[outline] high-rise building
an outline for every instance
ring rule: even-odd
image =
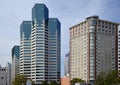
[[[7,81],[7,85],[11,85],[12,84],[11,79],[11,63],[8,62],[6,65],[5,69],[6,68]]]
[[[20,47],[16,45],[16,47],[15,45],[12,49],[12,62],[11,75],[11,81],[13,81],[16,75],[19,74],[19,70],[20,60]]]
[[[60,24],[59,20],[56,18],[49,18],[48,25],[48,81],[53,81],[60,82],[60,69],[61,71],[60,67],[60,63],[61,57],[60,59],[61,51],[61,38],[60,34],[61,36]]]
[[[32,35],[31,37],[32,41],[31,39],[32,43],[31,41],[32,45],[32,52],[31,50],[32,54],[32,80],[36,82],[38,84],[42,82],[40,81],[44,81],[46,80],[47,82],[48,78],[48,25],[47,27],[48,19],[48,8],[43,4],[35,4],[32,10]]]
[[[53,81],[60,82],[60,41],[61,43],[60,36],[61,35],[60,28],[60,23],[58,19],[54,18],[49,18],[49,12],[47,7],[43,4],[35,4],[35,5],[32,10],[32,34],[31,38],[32,48],[32,77],[33,81],[34,81],[39,84],[42,81]]]
[[[120,78],[120,24],[118,27],[118,74]]]
[[[31,28],[32,24],[31,26],[31,21],[23,21],[20,27],[20,74],[22,74],[27,75],[25,76],[29,79],[31,79]]]
[[[20,35],[21,36],[20,41],[20,73],[23,74],[27,75],[27,77],[31,79],[37,84],[41,84],[43,80],[44,81],[49,81],[47,82],[53,81],[60,82],[60,62],[61,38],[61,25],[58,19],[56,18],[49,18],[49,11],[47,7],[43,4],[35,4],[32,10],[32,22],[30,21],[25,21],[21,24],[21,28]]]
[[[70,62],[69,57],[69,53],[65,55],[64,62],[64,74],[65,76],[69,75],[70,67]]]
[[[117,33],[118,25],[120,24],[104,20],[99,19],[99,17],[97,16],[90,16],[92,17],[87,17],[86,20],[70,28],[70,75],[71,79],[76,78],[80,78],[89,82],[89,81],[91,82],[95,80],[97,75],[101,72],[106,72],[106,73],[112,70],[117,70]]]

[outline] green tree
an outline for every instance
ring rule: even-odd
[[[105,73],[103,72],[101,72],[97,77],[95,81],[95,85],[105,85]]]
[[[13,85],[20,85],[24,84],[25,85],[27,80],[28,79],[24,76],[26,75],[22,75],[18,74],[18,76],[17,74],[13,82]]]
[[[47,81],[42,81],[42,85],[49,85]]]
[[[14,80],[13,83],[12,81],[13,85],[26,85],[27,80],[28,80],[26,76],[24,75],[18,74],[19,75],[16,75]],[[34,85],[34,81],[30,80],[32,84],[33,85]]]
[[[81,83],[86,81],[83,80],[78,78],[74,78],[70,81],[71,83],[71,85],[75,85],[75,83]]]
[[[100,73],[97,77],[95,81],[95,85],[118,85],[116,84],[120,83],[120,79],[118,77],[118,71],[113,71],[109,72],[108,74],[106,74],[103,72]]]
[[[40,85],[61,85],[59,84],[55,81],[49,81],[51,82],[46,81],[42,81],[42,84]]]

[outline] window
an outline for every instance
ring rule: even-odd
[[[1,79],[4,79],[4,77],[1,77]]]

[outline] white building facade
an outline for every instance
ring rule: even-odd
[[[7,83],[7,75],[5,67],[1,67],[0,65],[0,85],[6,85]]]
[[[19,65],[20,67],[20,46],[17,46],[17,45],[13,47],[12,50],[12,62],[11,75],[11,81],[14,81],[15,76],[18,74],[19,74],[20,70]]]
[[[36,84],[41,84],[43,80],[44,81],[48,81],[46,82],[54,81],[58,83],[60,83],[60,70],[61,45],[61,25],[58,19],[56,18],[49,18],[49,11],[45,4],[35,4],[32,10],[32,21],[23,21],[20,28],[20,74],[22,74],[26,75],[28,79],[32,79],[35,83]]]
[[[11,79],[11,63],[7,62],[6,67],[4,68],[6,68],[7,80],[7,85],[11,85],[12,84]]]
[[[31,21],[23,21],[20,27],[20,74],[24,74],[28,79],[31,79],[31,63],[32,65],[31,60]]]
[[[7,63],[6,67],[1,67],[0,65],[0,85],[11,85],[11,64],[9,63]]]

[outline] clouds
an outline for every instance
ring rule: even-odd
[[[100,18],[117,22],[120,22],[120,1],[118,0],[115,1],[111,0],[68,0],[70,1],[66,0],[2,0],[0,4],[0,64],[5,65],[7,61],[11,61],[11,50],[14,45],[19,44],[19,33],[20,25],[23,20],[31,20],[31,10],[35,3],[39,2],[45,3],[48,8],[49,8],[50,16],[51,17],[57,17],[60,21],[62,25],[61,32],[62,32],[61,41],[62,39],[61,47],[62,45],[61,52],[62,52],[61,54],[62,60],[61,58],[62,64],[62,68],[65,54],[69,51],[69,27],[81,22],[82,21],[87,17],[93,15],[99,15],[100,17]],[[62,69],[62,76],[63,74],[63,67]]]

